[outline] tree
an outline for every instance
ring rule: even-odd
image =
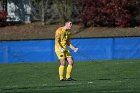
[[[48,2],[51,0],[32,0],[32,15],[35,21],[36,20],[41,20],[43,26],[44,25],[45,25],[46,20],[45,22],[45,18],[46,14],[45,16],[47,8],[48,4]]]
[[[132,18],[133,20],[136,15],[137,15],[136,10],[137,12],[137,5],[139,1],[137,0],[84,0],[83,3],[83,7],[82,16],[81,14],[82,22],[86,25],[84,26],[92,25],[99,26],[97,25],[102,26],[115,26],[126,27],[131,26],[130,21],[131,23]]]
[[[60,18],[60,22],[62,22],[63,24],[64,20],[69,19],[73,18],[72,17],[73,6],[73,2],[72,1],[74,0],[53,0],[56,8],[58,12]]]

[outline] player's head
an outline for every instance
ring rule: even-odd
[[[72,21],[70,20],[66,20],[64,26],[65,24],[64,28],[65,26],[65,29],[71,29],[72,27]]]

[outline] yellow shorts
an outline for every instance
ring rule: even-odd
[[[62,59],[69,58],[67,57],[72,57],[70,52],[67,48],[64,52],[56,51],[55,51],[57,56],[59,60]]]

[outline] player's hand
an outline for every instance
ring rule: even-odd
[[[60,51],[63,52],[66,50],[64,48],[60,48]]]
[[[76,53],[78,50],[78,48],[75,48],[72,50]]]

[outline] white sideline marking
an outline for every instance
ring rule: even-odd
[[[94,82],[89,81],[88,84],[92,84]]]

